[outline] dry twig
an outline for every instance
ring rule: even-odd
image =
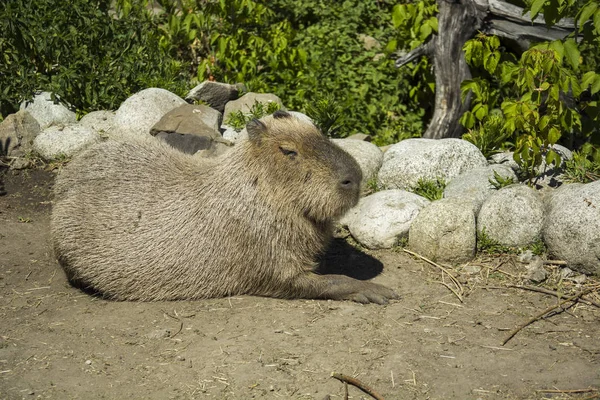
[[[447,283],[443,282],[439,282],[446,287],[458,298],[460,302],[463,302],[462,295],[464,291],[463,287],[453,274],[452,274],[445,268],[431,260],[423,256],[411,251],[407,249],[403,249],[403,251],[424,261],[438,268],[442,271],[442,279],[444,273],[448,275],[450,279],[456,288],[454,291]]]
[[[557,309],[558,307],[562,309],[562,305],[566,303],[575,301],[582,296],[591,292],[598,289],[600,286],[593,286],[581,291],[570,297],[564,300],[557,305],[548,308],[543,311],[513,330],[502,343],[502,347],[513,337],[521,330],[532,323],[542,318],[547,314]]]
[[[356,387],[365,393],[377,400],[384,400],[382,396],[370,387],[357,379],[343,374],[334,372],[330,375],[336,379],[337,379],[346,384],[350,384]]]

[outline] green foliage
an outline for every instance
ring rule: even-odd
[[[339,132],[343,127],[342,123],[343,117],[342,109],[335,100],[332,95],[326,95],[324,98],[316,100],[313,104],[309,104],[306,108],[307,115],[312,119],[322,132],[324,134],[331,137],[335,137],[339,135]]]
[[[513,252],[514,250],[509,247],[500,244],[498,241],[491,238],[487,235],[485,228],[477,232],[477,252],[481,252],[489,254],[500,254]]]
[[[278,103],[274,102],[263,103],[259,102],[255,102],[248,113],[244,113],[238,110],[230,113],[224,124],[231,126],[238,132],[242,130],[246,125],[250,121],[254,119],[259,119],[267,115],[273,114],[276,111],[280,109],[280,105]]]
[[[111,10],[109,0],[75,0],[67,2],[55,0],[10,0],[0,7],[0,93],[0,113],[4,116],[17,110],[21,101],[30,99],[37,90],[50,91],[68,100],[80,114],[97,109],[114,109],[131,94],[146,87],[158,86],[182,94],[186,87],[181,64],[168,55],[159,45],[160,37],[158,27],[145,10],[145,2],[136,1],[126,9]]]
[[[584,109],[592,120],[598,120],[597,101],[580,99],[584,90],[589,89],[591,95],[595,95],[600,89],[600,82],[594,87],[600,79],[600,75],[593,71],[581,72],[579,48],[573,39],[541,43],[524,52],[518,61],[506,60],[497,64],[501,58],[498,52],[499,40],[481,34],[465,44],[467,59],[473,67],[482,68],[485,73],[482,77],[478,77],[462,83],[463,99],[470,93],[473,97],[472,108],[463,115],[460,122],[470,130],[475,126],[484,126],[495,117],[488,111],[500,105],[504,125],[502,129],[497,131],[498,141],[502,142],[514,135],[515,145],[514,158],[531,185],[542,163],[559,165],[562,159],[551,147],[561,139],[563,131],[569,133],[571,137],[592,135],[592,130],[586,130],[581,121],[580,108]],[[573,99],[579,99],[578,105]],[[490,62],[486,58],[494,60]]]
[[[421,196],[426,198],[431,201],[439,200],[443,198],[443,193],[446,186],[446,183],[444,179],[439,177],[435,179],[430,179],[420,178],[415,186],[410,190],[414,193]]]
[[[502,188],[516,183],[513,179],[513,178],[509,176],[510,177],[505,178],[495,171],[494,172],[494,176],[493,178],[488,180],[491,185],[497,190],[498,190]]]
[[[472,129],[468,129],[468,133],[464,134],[462,138],[475,145],[481,152],[487,158],[511,146],[511,145],[508,141],[511,135],[509,131],[505,129],[505,119],[500,115],[491,115],[481,121],[477,121],[477,128]],[[466,116],[468,112],[462,116]]]
[[[573,158],[566,161],[566,164],[564,173],[568,181],[576,183],[587,183],[598,180],[600,179],[600,149],[594,147],[589,143],[578,152],[573,152]]]

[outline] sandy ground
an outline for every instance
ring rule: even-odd
[[[344,399],[344,384],[330,376],[332,372],[347,374],[372,387],[386,399],[483,399],[600,398],[600,308],[580,303],[525,328],[503,347],[501,343],[511,330],[558,301],[556,297],[504,286],[524,272],[524,266],[506,259],[490,257],[471,263],[483,267],[478,274],[459,268],[452,269],[464,289],[463,304],[441,281],[452,284],[439,269],[400,251],[367,252],[340,242],[328,259],[332,265],[354,265],[353,274],[366,279],[378,273],[374,280],[396,289],[403,298],[386,306],[330,301],[272,299],[244,296],[203,301],[147,303],[113,302],[91,296],[71,287],[53,256],[49,238],[49,221],[53,173],[32,170],[17,172],[0,172],[0,200],[0,399],[327,399]],[[372,398],[354,387],[349,386],[349,399]],[[579,290],[562,281],[549,284],[572,292]],[[600,302],[597,294],[587,298]],[[503,261],[501,271],[493,271]]]

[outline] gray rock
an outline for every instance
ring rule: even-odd
[[[372,138],[370,135],[361,133],[356,133],[358,134],[354,134],[347,137],[347,139],[364,141],[369,142],[373,141],[372,140]]]
[[[484,230],[487,236],[505,246],[518,247],[523,247],[533,243],[541,238],[544,208],[540,197],[535,190],[525,185],[512,185],[501,189],[492,194],[483,204],[479,212],[477,225],[478,233]]]
[[[101,141],[101,137],[89,128],[76,125],[68,125],[63,127],[53,126],[46,129],[35,138],[33,146],[33,150],[40,154],[44,159],[49,160],[55,159],[61,156],[71,157],[88,146],[97,143]]]
[[[379,41],[373,37],[365,34],[360,34],[359,33],[358,38],[363,44],[364,49],[368,51],[373,50],[377,50],[381,48],[381,45]]]
[[[514,160],[513,155],[514,157],[514,152],[503,152],[492,155],[490,158],[489,161],[490,164],[498,164],[505,165],[509,167],[516,173],[520,170],[519,166]]]
[[[469,170],[487,165],[487,161],[477,147],[467,141],[459,139],[443,139],[439,140],[418,138],[404,140],[394,145],[385,152],[383,163],[378,175],[379,186],[387,188],[409,189],[415,186],[420,178],[433,180],[437,178],[442,178],[447,182],[453,178]]]
[[[225,127],[225,131],[223,133],[223,138],[231,142],[236,143],[237,143],[243,140],[247,140],[248,138],[248,134],[246,128],[244,128],[240,131],[239,132],[230,126],[225,125],[221,128]]]
[[[566,161],[572,159],[573,155],[571,151],[562,145],[555,144],[552,147],[556,153],[558,153],[561,158],[561,163],[557,166],[551,165],[547,165],[545,161],[545,156],[543,157],[541,165],[536,170],[538,175],[535,181],[536,188],[553,187],[560,187],[563,183],[563,173],[566,165]]]
[[[106,137],[110,136],[114,132],[115,126],[114,120],[115,118],[115,113],[112,111],[95,111],[87,114],[81,118],[78,125],[89,128],[101,136]]]
[[[297,119],[301,120],[301,121],[309,123],[314,125],[314,122],[312,118],[305,114],[297,111],[290,111],[288,110],[287,112]]]
[[[457,176],[448,183],[444,191],[444,198],[468,198],[472,203],[474,212],[477,214],[483,202],[496,190],[489,181],[494,179],[494,172],[506,179],[511,178],[514,184],[518,182],[517,176],[509,166],[501,165],[493,165],[475,168]]]
[[[532,250],[526,250],[518,255],[518,261],[522,263],[530,263],[534,258],[535,257]]]
[[[470,203],[459,199],[443,199],[432,203],[422,209],[412,223],[409,232],[409,247],[416,252],[435,261],[449,262],[455,264],[466,262],[474,258],[476,250],[476,218]]]
[[[151,127],[155,124],[167,113],[178,106],[185,104],[185,101],[176,95],[166,90],[158,88],[149,88],[141,91],[130,97],[122,103],[116,113],[114,121],[116,130],[115,134],[121,136],[142,136],[149,135]]]
[[[358,205],[345,216],[341,223],[347,226],[352,236],[362,245],[371,249],[390,248],[396,246],[399,239],[408,235],[410,225],[421,209],[431,202],[427,199],[412,193],[401,190],[384,190],[361,199]]]
[[[21,110],[16,113],[9,115],[0,123],[0,156],[3,155],[14,157],[22,156],[32,149],[33,142],[35,138],[41,131],[39,123],[28,111]]]
[[[76,123],[76,114],[70,110],[61,103],[59,98],[55,95],[56,103],[52,98],[52,94],[49,92],[42,92],[34,97],[32,102],[25,102],[21,103],[20,108],[22,110],[27,110],[38,122],[42,130],[52,125],[64,125]]]
[[[244,95],[238,99],[231,101],[226,104],[223,116],[223,121],[227,123],[228,116],[233,112],[240,111],[245,114],[250,112],[252,108],[256,103],[260,103],[267,104],[273,102],[277,103],[282,109],[283,104],[280,98],[273,94],[263,94],[259,93],[249,92]]]
[[[220,116],[219,112],[207,106],[184,104],[172,110],[166,114],[151,128],[150,133],[155,136],[163,140],[184,153],[191,154],[195,154],[201,150],[204,156],[219,155],[226,151],[233,143],[224,139],[218,130]],[[207,122],[212,125],[210,127]]]
[[[532,261],[526,268],[527,271],[525,275],[525,278],[535,283],[540,283],[546,280],[547,276],[547,272],[544,268],[544,263],[539,257],[535,257]]]
[[[365,141],[346,139],[330,139],[336,144],[352,156],[356,160],[360,167],[363,175],[362,186],[365,187],[372,179],[376,178],[378,172],[382,164],[383,158],[383,154],[377,146],[371,143]]]
[[[585,184],[565,184],[551,195],[546,198],[546,214],[543,229],[543,237],[549,253],[557,259],[567,261],[569,268],[581,273],[600,275],[600,180]]]
[[[225,109],[225,105],[230,101],[235,100],[239,97],[240,88],[238,86],[229,84],[209,81],[204,81],[191,90],[186,96],[185,99],[189,101],[198,100],[205,102],[211,107],[221,113],[223,113]]]

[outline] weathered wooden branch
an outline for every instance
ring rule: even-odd
[[[543,18],[539,16],[532,21],[528,12],[524,14],[522,8],[499,0],[438,0],[438,34],[428,42],[396,60],[396,66],[400,67],[422,56],[429,56],[434,63],[436,82],[435,109],[429,125],[423,137],[436,139],[461,136],[463,130],[458,121],[464,112],[469,108],[470,95],[462,102],[460,86],[463,81],[472,77],[464,56],[463,45],[479,30],[487,34],[492,34],[508,39],[522,51],[526,50],[534,42],[561,39],[575,31],[575,22],[571,19],[563,19],[550,28],[546,26]]]
[[[400,67],[413,61],[423,56],[429,56],[433,55],[433,51],[437,35],[433,35],[431,39],[427,42],[421,45],[410,52],[397,58],[395,62],[395,66],[399,68]]]

